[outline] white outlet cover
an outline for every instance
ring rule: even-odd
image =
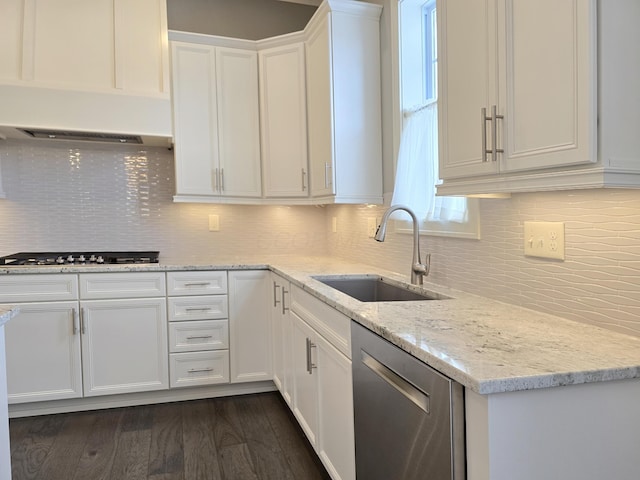
[[[547,258],[559,260],[565,260],[565,233],[564,222],[525,221],[524,224],[524,255],[534,257]]]
[[[220,230],[219,223],[219,215],[214,214],[210,214],[208,218],[209,224],[209,231],[216,232]]]

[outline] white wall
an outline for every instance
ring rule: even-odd
[[[264,207],[173,203],[174,183],[173,153],[166,149],[43,141],[22,142],[14,141],[0,141],[0,159],[6,199],[0,201],[0,256],[23,251],[95,250],[161,250],[161,260],[166,258],[221,254],[326,254],[326,234],[323,209],[315,207]],[[208,232],[208,214],[219,214],[221,232]]]

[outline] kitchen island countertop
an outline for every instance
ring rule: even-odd
[[[215,256],[210,258],[161,259],[161,263],[148,265],[59,266],[41,267],[0,267],[0,274],[67,273],[214,270],[270,269],[449,377],[480,394],[489,394],[613,380],[640,378],[640,338],[485,298],[426,282],[424,288],[451,298],[442,300],[363,303],[327,286],[312,277],[322,275],[373,274],[408,283],[408,277],[372,266],[326,257],[263,256],[252,258],[245,256]]]

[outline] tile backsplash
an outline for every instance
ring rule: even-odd
[[[640,336],[640,190],[585,190],[581,191],[516,194],[509,199],[495,200],[481,200],[481,240],[468,240],[439,237],[421,237],[421,250],[432,254],[430,280],[447,286],[503,301]],[[334,256],[362,261],[409,275],[412,250],[412,235],[393,232],[391,227],[383,244],[366,236],[367,217],[382,217],[383,207],[367,207],[333,206],[327,213],[328,218],[337,217],[337,233],[328,233],[329,253]],[[565,222],[566,261],[558,261],[524,257],[523,222],[530,220]]]
[[[325,214],[323,209],[311,206],[289,207],[272,206],[268,207],[173,203],[174,183],[173,153],[165,148],[44,141],[27,142],[7,140],[0,142],[0,158],[6,199],[0,201],[0,256],[20,251],[95,250],[160,250],[162,258],[209,256],[218,252],[226,255],[245,254],[326,254]],[[208,232],[208,214],[220,215],[220,232]]]

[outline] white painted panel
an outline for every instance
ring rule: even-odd
[[[114,48],[115,42],[114,19],[114,0],[37,0],[36,7],[34,50],[34,79],[39,82],[77,88],[114,88]]]
[[[49,302],[49,303],[20,304],[20,314],[5,325],[7,342],[6,350],[9,403],[22,403],[36,401],[82,397],[81,357],[80,350],[80,333],[78,329],[78,302]],[[74,334],[74,324],[77,330]]]
[[[227,293],[227,271],[193,271],[189,272],[167,272],[167,291],[169,296],[206,295],[223,294]]]
[[[164,272],[129,272],[125,273],[106,273],[80,274],[80,296],[83,300],[90,299],[121,298],[130,298],[153,297],[165,296],[166,292],[165,277]]]
[[[168,368],[166,305],[164,298],[149,299],[103,300],[82,302],[83,332],[82,337],[84,396],[101,395],[165,389],[169,387]]]
[[[14,81],[20,79],[21,75],[22,59],[22,36],[23,0],[4,0],[0,5],[0,44],[2,47],[0,50],[0,79],[4,79]]]
[[[216,51],[219,147],[222,195],[228,196],[261,197],[260,152],[258,67],[257,52],[253,51],[218,47]]]
[[[40,301],[78,300],[78,277],[74,274],[58,274],[54,275],[38,274],[33,275],[4,275],[0,276],[0,303],[14,303]]]
[[[203,352],[179,353],[170,354],[171,388],[196,386],[223,383],[228,383],[229,379],[229,362],[228,351]]]
[[[229,348],[228,329],[228,324],[227,320],[207,320],[203,321],[195,321],[175,323],[169,323],[169,349],[171,353],[198,351],[227,349]]]

